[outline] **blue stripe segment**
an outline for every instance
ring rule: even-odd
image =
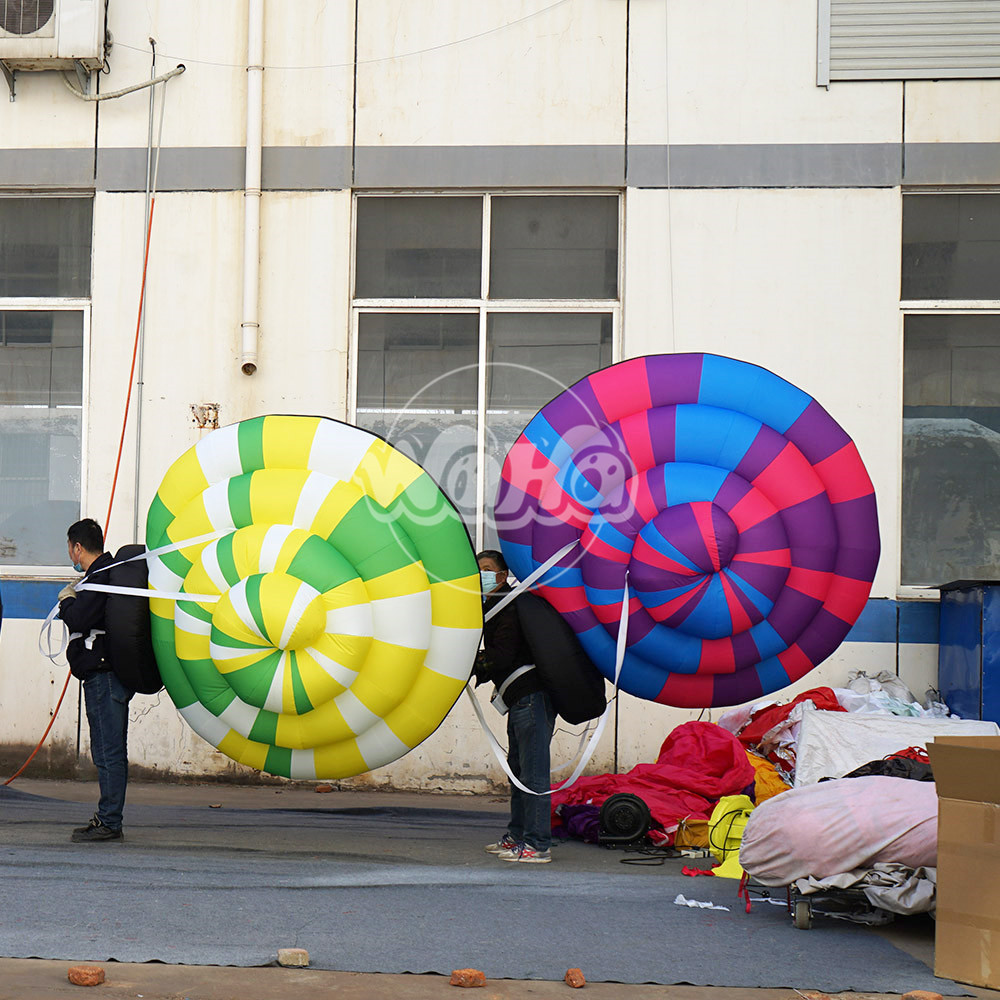
[[[696,463],[732,470],[737,467],[760,431],[760,422],[733,411],[713,406],[683,404],[676,407],[675,461]]]
[[[6,578],[2,580],[0,596],[3,606],[3,618],[10,619],[44,620],[51,609],[56,605],[59,591],[65,586],[67,581],[56,581]]]
[[[709,639],[724,638],[732,633],[732,621],[726,596],[718,576],[713,576],[708,586],[694,607],[686,616],[683,622],[678,625],[679,629]]]
[[[706,354],[704,358],[698,402],[737,411],[750,416],[783,434],[793,424],[812,401],[811,396],[765,369],[729,358]]]
[[[554,430],[542,414],[538,413],[529,423],[525,429],[524,435],[537,449],[544,456],[556,466],[561,468],[572,456],[573,450],[570,444]]]
[[[691,463],[676,462],[663,466],[667,505],[713,500],[718,493],[729,474],[729,470]]]

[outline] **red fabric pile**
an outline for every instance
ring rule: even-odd
[[[655,763],[641,763],[627,773],[582,777],[569,789],[552,793],[553,825],[561,822],[555,811],[560,805],[590,805],[599,807],[611,794],[632,793],[642,798],[649,808],[653,824],[661,829],[672,830],[682,818],[708,819],[718,799],[725,795],[740,793],[754,782],[755,772],[741,744],[731,733],[712,723],[693,721],[677,727],[664,740]]]
[[[759,745],[766,734],[786,718],[795,706],[804,701],[812,701],[818,710],[835,711],[844,711],[830,687],[818,687],[804,692],[788,703],[777,705],[771,705],[753,714],[743,728],[739,731],[738,738],[743,745],[749,748]]]

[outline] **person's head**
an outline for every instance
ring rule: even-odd
[[[92,519],[86,518],[72,524],[67,531],[67,550],[71,562],[77,571],[86,571],[92,562],[102,554],[104,546],[104,539],[102,530],[99,524]]]
[[[476,555],[480,571],[482,589],[485,596],[506,583],[508,576],[508,567],[501,552],[497,550],[485,550]]]

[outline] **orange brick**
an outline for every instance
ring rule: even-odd
[[[572,968],[566,971],[564,979],[567,985],[573,988],[582,988],[586,983],[585,977],[579,968]]]
[[[81,986],[95,986],[105,982],[105,972],[102,967],[89,965],[81,965],[68,968],[68,978],[71,983]]]
[[[942,995],[936,992],[920,990],[914,990],[903,994],[902,1000],[943,1000]]]
[[[319,784],[314,787],[314,791],[317,793],[328,793],[333,792],[333,786],[329,784]]]
[[[484,972],[476,969],[467,968],[463,969],[453,970],[450,980],[450,985],[462,987],[484,987],[486,981]]]

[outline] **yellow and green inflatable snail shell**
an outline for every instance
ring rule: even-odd
[[[197,733],[237,762],[278,775],[300,779],[349,777],[392,762],[419,744],[441,724],[469,677],[483,628],[478,568],[467,530],[453,506],[421,467],[373,433],[323,417],[269,415],[215,430],[182,455],[168,470],[148,513],[147,546],[151,550],[224,530],[223,536],[149,558],[150,589],[219,597],[214,601],[151,599],[153,643],[165,687],[182,715]]]

